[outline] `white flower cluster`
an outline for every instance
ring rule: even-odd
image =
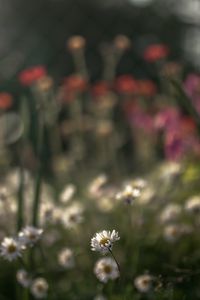
[[[29,273],[25,270],[23,269],[21,269],[17,271],[16,277],[18,282],[22,287],[26,288],[30,288],[30,290],[33,296],[37,299],[42,299],[47,297],[48,288],[49,288],[47,281],[43,278],[41,277],[35,278],[33,279]]]
[[[103,258],[98,260],[95,265],[94,270],[94,272],[96,276],[101,282],[105,283],[109,280],[114,280],[120,276],[119,267],[118,263],[117,262],[112,253],[112,247],[114,242],[120,239],[118,232],[114,230],[110,231],[102,230],[104,231],[96,233],[94,237],[91,240],[91,250],[93,251],[97,251],[103,254],[105,254],[109,252],[112,254],[113,258],[109,257]]]
[[[22,251],[26,249],[29,246],[33,246],[40,238],[44,230],[36,228],[32,226],[27,226],[20,232],[16,238],[10,237],[5,237],[1,243],[0,250],[0,254],[1,256],[9,261],[12,261],[22,256]]]

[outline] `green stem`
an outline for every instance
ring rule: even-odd
[[[42,112],[40,112],[39,117],[39,126],[38,142],[37,147],[39,162],[39,166],[38,171],[36,176],[35,185],[34,201],[33,206],[33,217],[32,224],[37,227],[38,223],[38,219],[40,202],[41,187],[42,181],[43,166],[43,162],[44,142],[44,122],[42,114]]]
[[[20,183],[18,193],[18,205],[17,222],[17,233],[22,228],[24,220],[23,219],[24,202],[24,172],[23,167],[21,162],[20,167]]]
[[[116,264],[118,268],[119,274],[121,274],[120,267],[119,263],[118,262],[111,249],[109,247],[108,249],[112,257],[116,263]]]
[[[41,166],[38,171],[38,173],[36,177],[35,186],[34,204],[33,207],[33,220],[32,222],[33,226],[37,227],[38,223],[38,218],[40,202],[41,187],[42,179],[42,171]]]

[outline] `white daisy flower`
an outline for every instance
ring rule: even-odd
[[[124,202],[127,204],[132,204],[135,199],[140,196],[141,192],[140,188],[131,186],[132,185],[126,185],[123,190],[116,195],[116,199]]]
[[[182,209],[180,205],[176,204],[170,204],[168,205],[167,205],[161,213],[160,217],[160,221],[163,223],[167,223],[173,221],[174,221],[180,216]]]
[[[18,283],[25,288],[29,287],[31,283],[31,278],[27,271],[23,270],[25,269],[21,269],[17,271],[16,276]]]
[[[41,203],[40,212],[40,221],[42,226],[46,225],[47,224],[58,224],[56,223],[60,222],[62,214],[62,209],[61,211],[60,207],[55,206],[54,203],[50,202],[43,202],[45,203]]]
[[[41,299],[46,297],[47,295],[48,289],[48,285],[47,281],[43,278],[35,278],[37,279],[33,280],[31,287],[31,292],[36,299]]]
[[[71,200],[74,195],[76,191],[76,187],[72,184],[68,184],[61,193],[59,198],[61,203],[65,204],[67,203]]]
[[[152,287],[153,277],[151,275],[145,274],[143,275],[141,275],[135,278],[134,283],[134,284],[138,291],[143,292],[141,293],[146,293],[150,291]]]
[[[116,263],[113,258],[109,257],[105,257],[107,258],[102,258],[97,261],[94,268],[94,272],[96,276],[99,280],[100,281],[104,283],[108,282],[108,280],[114,280],[120,276],[118,268]]]
[[[61,250],[58,255],[58,261],[59,265],[67,269],[69,269],[73,268],[75,264],[74,259],[74,255],[72,250],[68,248],[64,248],[66,249]]]
[[[197,214],[195,213],[200,213],[200,196],[196,195],[198,196],[194,196],[188,199],[185,205],[185,210],[190,213]]]
[[[35,227],[31,226],[26,226],[19,234],[19,238],[20,242],[24,245],[32,246],[40,239],[43,232],[43,229],[39,229]]]
[[[83,206],[79,203],[74,202],[71,206],[70,206],[66,208],[63,212],[62,217],[62,221],[63,225],[67,228],[72,228],[76,227],[76,225],[81,223],[83,220]]]
[[[113,209],[115,205],[115,201],[113,200],[116,200],[111,197],[107,197],[105,196],[100,198],[99,198],[97,202],[96,203],[97,206],[99,210],[105,213],[107,213],[111,211],[113,210],[111,209]]]
[[[178,162],[174,162],[170,161],[172,162],[166,162],[162,164],[159,171],[160,177],[163,180],[167,182],[168,182],[175,178],[179,175],[181,174],[183,168],[181,164]]]
[[[19,187],[20,183],[20,170],[21,169],[17,168],[9,172],[7,176],[6,177],[6,181],[9,187],[9,189],[14,190],[12,191],[17,191]],[[24,184],[26,187],[31,183],[31,179],[32,179],[29,171],[28,170],[24,170],[23,173],[23,180]]]
[[[0,202],[4,203],[5,202],[10,198],[11,194],[9,192],[7,187],[5,186],[0,186]]]
[[[141,190],[141,194],[138,198],[137,196],[136,202],[140,205],[146,205],[150,203],[155,196],[156,195],[156,191],[154,187],[149,185],[147,186],[143,189]]]
[[[104,174],[100,174],[98,177],[94,178],[90,184],[88,189],[89,191],[89,195],[92,197],[97,198],[101,196],[102,194],[102,190],[103,186],[107,183],[108,179],[108,177]]]
[[[182,233],[182,229],[180,225],[176,224],[169,224],[171,225],[167,225],[164,229],[163,235],[164,235],[165,240],[166,240],[170,242],[174,242],[181,237]]]
[[[113,230],[111,231],[103,230],[102,232],[96,233],[94,237],[91,240],[91,250],[94,251],[98,251],[104,254],[109,252],[112,248],[114,242],[120,239],[120,238],[117,231]]]
[[[8,261],[12,261],[16,259],[22,255],[21,250],[22,252],[22,246],[20,242],[13,238],[7,237],[5,237],[2,242],[1,244],[0,251],[1,256],[8,260]]]

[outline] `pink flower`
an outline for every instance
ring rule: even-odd
[[[179,110],[175,107],[167,107],[157,113],[154,119],[154,125],[155,129],[160,130],[164,130],[164,129],[173,127],[176,125],[180,118],[180,114]]]
[[[198,154],[199,156],[199,139],[197,135],[196,128],[195,124],[192,118],[188,117],[182,117],[184,118],[180,119],[174,127],[169,129],[168,127],[166,131],[165,132],[164,139],[164,143],[165,153],[166,157],[171,160],[178,160],[184,157],[187,153]]]
[[[186,93],[191,100],[198,113],[200,114],[200,75],[199,75],[192,73],[188,75],[184,83],[184,88]]]

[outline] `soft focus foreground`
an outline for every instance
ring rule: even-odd
[[[18,75],[19,96],[16,98],[5,90],[0,93],[0,162],[1,166],[0,209],[1,268],[0,299],[43,299],[57,300],[94,299],[99,300],[138,299],[198,299],[200,295],[199,281],[200,277],[199,260],[200,192],[199,186],[200,170],[200,76],[194,72],[189,72],[184,64],[170,59],[171,51],[167,44],[151,44],[144,49],[141,59],[142,64],[148,67],[150,76],[136,78],[129,74],[116,76],[116,69],[122,57],[132,46],[131,40],[123,35],[118,35],[112,42],[102,45],[100,50],[104,64],[101,81],[91,82],[84,55],[87,42],[82,36],[74,36],[68,39],[66,46],[74,60],[75,72],[57,82],[52,78],[44,65],[37,65],[21,71]]]

